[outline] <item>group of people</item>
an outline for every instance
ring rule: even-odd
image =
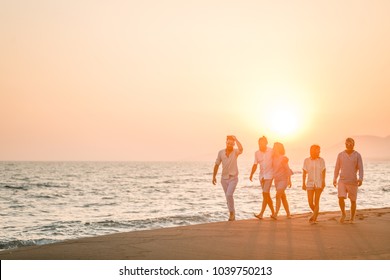
[[[274,143],[273,148],[268,147],[268,142],[267,137],[263,136],[258,139],[259,150],[255,152],[254,162],[249,179],[252,181],[258,165],[260,166],[259,179],[263,198],[260,213],[253,216],[261,220],[268,205],[271,212],[270,218],[277,220],[280,208],[282,204],[288,218],[292,218],[285,190],[292,186],[291,179],[293,172],[289,166],[289,160],[285,153],[285,149],[283,144],[278,142]],[[340,222],[344,223],[346,218],[345,199],[349,198],[351,203],[349,223],[354,223],[356,212],[356,204],[358,188],[362,185],[363,179],[363,164],[361,155],[354,148],[355,143],[353,138],[347,138],[345,142],[346,149],[338,154],[334,172],[333,185],[338,189],[338,200],[341,213]],[[212,183],[216,185],[217,181],[216,177],[220,166],[222,164],[221,184],[223,188],[225,195],[229,212],[229,221],[235,221],[234,192],[238,183],[238,170],[237,159],[239,155],[243,153],[243,149],[242,145],[234,135],[228,135],[226,141],[226,148],[219,151],[214,166]],[[319,212],[320,197],[322,192],[325,187],[326,168],[324,159],[320,157],[320,145],[312,145],[310,148],[310,157],[304,159],[302,177],[302,189],[306,191],[309,206],[312,212],[309,222],[316,223]],[[270,193],[272,182],[276,189],[276,196],[275,209]],[[237,149],[233,148],[237,144]]]

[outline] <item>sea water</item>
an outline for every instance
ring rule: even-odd
[[[218,183],[215,187],[212,183],[213,162],[0,162],[0,250],[26,246],[51,243],[71,239],[115,233],[208,223],[227,220],[228,212],[223,191],[219,181],[221,169],[218,174]],[[390,161],[367,161],[364,163],[365,173],[364,185],[359,189],[358,200],[358,208],[373,208],[390,207]],[[252,219],[254,212],[259,212],[262,199],[257,172],[252,183],[249,179],[252,162],[239,161],[239,181],[235,194],[236,219]],[[305,213],[310,212],[305,191],[301,190],[302,180],[302,163],[290,163],[294,173],[292,177],[292,188],[286,190],[292,214]],[[327,185],[321,197],[321,211],[339,211],[337,192],[332,185],[334,164],[327,164]],[[275,189],[271,188],[271,196],[275,200]],[[286,215],[282,207],[279,215]],[[266,216],[270,214],[267,208]]]

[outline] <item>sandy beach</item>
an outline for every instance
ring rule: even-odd
[[[328,212],[320,213],[318,225],[308,223],[309,213],[293,215],[290,220],[281,215],[277,221],[267,218],[260,220],[253,218],[231,222],[221,222],[189,226],[123,233],[67,241],[59,243],[8,250],[0,252],[0,259],[29,260],[123,260],[127,259],[138,260],[217,260],[236,259],[249,260],[253,259],[282,260],[390,260],[390,207],[379,209],[358,209],[355,223],[338,223],[339,212]]]

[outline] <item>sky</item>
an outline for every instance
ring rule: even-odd
[[[144,1],[28,0],[0,1],[0,160],[165,161],[205,160],[213,162],[219,150],[224,148],[226,135],[235,135],[244,147],[244,154],[252,159],[259,136],[266,135],[271,145],[277,141],[285,144],[287,150],[307,149],[314,143],[327,147],[354,135],[373,135],[383,137],[390,135],[390,18],[390,1],[213,1],[149,0]]]

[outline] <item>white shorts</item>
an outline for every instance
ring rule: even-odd
[[[315,190],[322,189],[322,187],[321,186],[317,186],[313,184],[314,185],[308,186],[306,186],[306,190]]]
[[[338,197],[343,198],[347,198],[347,194],[348,196],[348,198],[352,201],[356,201],[357,199],[358,186],[353,184],[346,184],[342,182],[338,182]]]
[[[271,188],[273,179],[266,179],[262,178],[260,181],[260,184],[262,188],[264,194],[265,193],[269,193]]]
[[[288,185],[288,181],[286,180],[281,180],[279,181],[275,180],[275,187],[277,191],[282,191],[286,190],[286,189]]]

